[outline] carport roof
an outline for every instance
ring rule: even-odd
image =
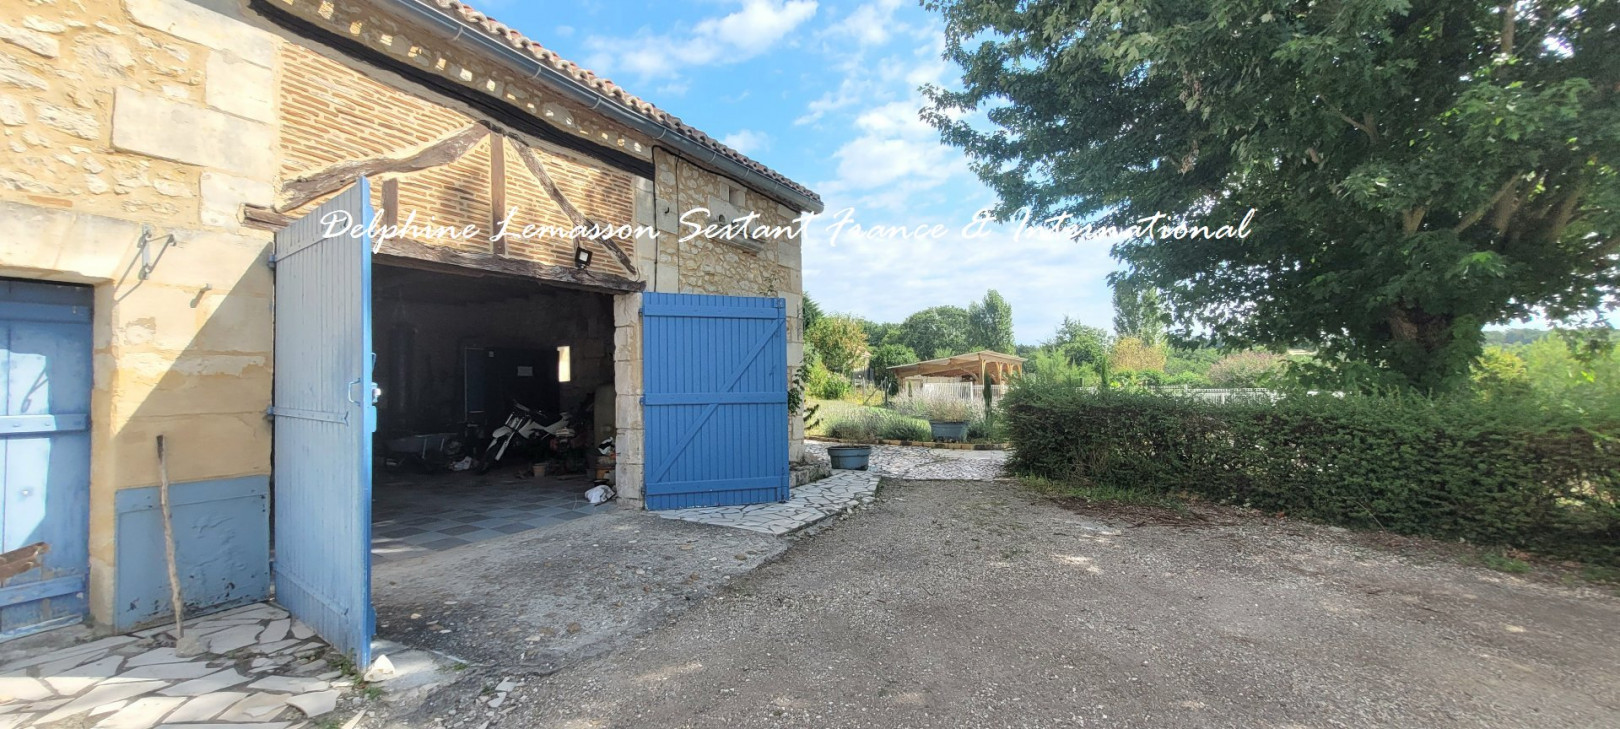
[[[991,363],[1002,364],[1020,364],[1024,362],[1024,358],[988,350],[981,351],[890,367],[888,369],[899,379],[916,376],[969,376],[978,377],[982,372],[982,365]]]

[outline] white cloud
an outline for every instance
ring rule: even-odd
[[[816,14],[818,4],[813,0],[743,0],[741,9],[723,16],[707,18],[687,28],[677,28],[665,34],[643,32],[628,38],[593,36],[585,42],[590,51],[589,66],[607,73],[628,73],[644,78],[672,77],[685,68],[741,62],[769,51]]]
[[[831,113],[852,106],[860,102],[868,90],[862,80],[852,77],[844,77],[836,90],[827,92],[807,105],[806,113],[795,119],[795,125],[801,125],[813,123]]]
[[[921,201],[916,197],[968,173],[965,162],[959,153],[941,142],[936,131],[919,118],[921,99],[914,97],[907,100],[886,103],[868,109],[855,118],[853,125],[860,134],[843,145],[833,154],[838,163],[835,178],[815,186],[829,199],[846,199],[863,209],[916,209]]]
[[[553,34],[558,37],[565,38],[571,37],[575,34],[576,30],[573,26],[567,25],[561,25],[554,28]]]
[[[828,67],[841,73],[837,87],[810,103],[796,123],[845,140],[832,157],[837,162],[833,178],[811,186],[823,195],[829,212],[809,227],[804,248],[805,289],[830,311],[846,311],[882,321],[898,321],[920,309],[945,304],[964,306],[994,287],[1013,305],[1016,340],[1033,344],[1051,336],[1066,313],[1092,325],[1109,326],[1112,310],[1106,275],[1117,267],[1109,253],[1112,240],[1072,241],[1038,231],[1019,234],[1014,226],[988,225],[983,235],[969,236],[965,230],[976,212],[993,204],[995,196],[974,177],[960,151],[942,143],[936,130],[921,120],[918,113],[925,103],[917,87],[944,80],[953,68],[940,58],[942,39],[936,26],[903,49],[868,47],[834,56]],[[903,239],[859,237],[846,226],[834,244],[832,227],[843,208],[853,208],[853,221],[863,226],[944,227],[944,236]]]
[[[722,136],[720,142],[746,155],[752,155],[770,149],[770,137],[765,133],[753,130],[745,129]]]
[[[902,5],[902,0],[878,0],[873,2],[860,5],[839,21],[830,26],[824,33],[826,37],[834,39],[847,39],[862,47],[882,45],[886,43],[895,35],[909,30],[909,26],[897,22],[894,17],[895,11]]]

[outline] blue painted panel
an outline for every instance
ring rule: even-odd
[[[81,620],[88,610],[83,586],[88,577],[89,451],[89,419],[91,383],[91,318],[92,290],[86,287],[0,279],[0,553],[39,543],[48,545],[40,567],[0,583],[0,641]]]
[[[371,241],[366,236],[326,238],[327,216],[347,217],[348,223],[369,229],[373,218],[368,181],[364,178],[275,236],[274,490],[275,558],[273,573],[277,601],[361,667],[369,665],[373,620],[370,578],[371,443],[376,422],[371,331]]]
[[[264,476],[171,484],[170,495],[177,564],[187,618],[267,599],[270,585],[269,478]],[[133,630],[149,623],[172,621],[172,612],[158,488],[125,489],[116,493],[116,575],[114,628],[119,631]]]
[[[785,302],[781,299],[680,294],[650,293],[643,295],[643,318],[645,454],[644,496],[649,510],[775,502],[789,498],[788,428]]]

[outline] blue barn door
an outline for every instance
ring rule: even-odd
[[[0,279],[0,500],[0,641],[82,621],[87,609],[90,448],[88,429],[91,387],[91,288]]]
[[[328,221],[346,221],[369,229],[373,216],[365,178],[276,235],[273,263],[275,272],[274,453],[274,580],[276,600],[364,670],[369,663],[373,623],[370,570],[371,446],[376,417],[371,328],[371,241],[347,233],[328,238]]]
[[[654,293],[643,294],[644,410],[645,443],[644,494],[648,509],[662,509],[778,502],[789,498],[789,478],[785,301],[781,299]]]

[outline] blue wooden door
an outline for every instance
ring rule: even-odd
[[[0,279],[0,500],[0,640],[81,621],[87,610],[89,482],[89,422],[91,383],[91,288]]]
[[[329,222],[348,222],[369,228],[373,216],[367,180],[362,180],[275,236],[274,491],[274,582],[277,601],[363,668],[369,664],[373,625],[370,576],[371,444],[376,421],[372,363],[370,239],[346,234],[327,238]]]
[[[786,501],[789,495],[789,475],[785,303],[782,299],[649,293],[643,295],[644,408],[645,446],[644,496],[649,510]]]

